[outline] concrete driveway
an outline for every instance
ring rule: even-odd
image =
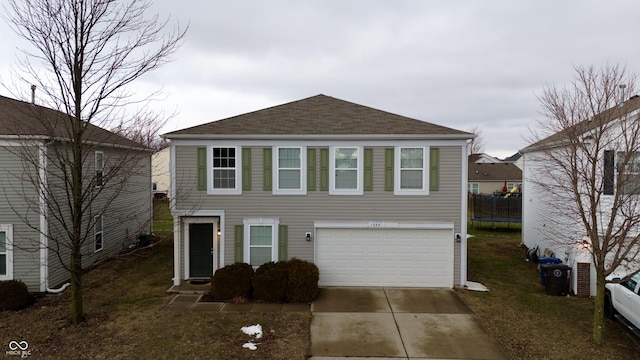
[[[310,354],[312,360],[334,360],[348,357],[351,360],[365,357],[369,360],[393,358],[408,359],[506,359],[495,342],[479,325],[473,314],[458,298],[452,290],[383,288],[321,288],[318,299],[312,303],[311,344]]]

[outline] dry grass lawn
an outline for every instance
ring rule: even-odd
[[[614,321],[606,320],[605,346],[596,346],[591,341],[593,300],[589,298],[548,296],[540,282],[540,274],[535,264],[526,262],[524,248],[520,247],[521,237],[519,232],[501,230],[487,231],[470,229],[470,233],[477,236],[470,239],[468,246],[469,259],[468,280],[481,282],[490,289],[489,293],[458,291],[462,298],[475,313],[485,328],[504,348],[506,353],[515,359],[640,359],[640,342],[636,337],[623,329]]]
[[[165,292],[171,286],[172,270],[172,241],[168,233],[154,246],[123,258],[113,259],[85,275],[85,298],[87,322],[80,325],[71,325],[67,320],[69,301],[68,292],[60,296],[49,296],[39,300],[33,307],[19,312],[0,312],[0,341],[3,345],[2,356],[8,349],[7,344],[11,341],[28,341],[31,358],[58,359],[176,359],[185,358],[230,359],[304,359],[308,348],[310,313],[279,313],[275,314],[243,313],[178,313],[161,311],[172,296]],[[265,334],[257,350],[252,351],[241,347],[251,338],[241,332],[240,327],[261,323]]]

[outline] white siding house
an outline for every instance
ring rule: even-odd
[[[523,162],[523,177],[522,181],[523,199],[523,219],[522,236],[523,242],[529,249],[539,247],[539,256],[555,256],[573,268],[571,279],[571,289],[575,294],[595,296],[595,270],[590,249],[591,245],[587,236],[583,222],[577,212],[576,200],[567,175],[552,157],[569,159],[565,153],[571,149],[577,149],[578,164],[588,157],[584,154],[593,155],[596,160],[594,189],[599,202],[593,215],[600,229],[605,229],[611,214],[612,204],[616,195],[618,178],[625,167],[620,164],[625,147],[621,144],[626,122],[639,121],[640,97],[636,96],[619,105],[581,122],[567,130],[571,135],[561,131],[539,141],[521,150]],[[588,189],[584,182],[594,177],[584,176],[578,182],[577,189]],[[597,142],[599,149],[595,147],[594,134],[603,133],[602,139]],[[625,263],[633,267],[636,259],[630,257]],[[586,193],[581,199],[586,202],[590,198]],[[636,195],[631,195],[631,200],[635,203]],[[637,208],[631,210],[638,212]]]

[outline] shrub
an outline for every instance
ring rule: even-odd
[[[287,262],[288,273],[287,294],[287,298],[290,302],[303,303],[309,303],[317,298],[318,292],[319,271],[317,266],[313,263],[295,258],[293,258]]]
[[[18,280],[11,280],[7,281],[0,281],[0,311],[9,310],[19,310],[25,308],[31,304],[31,298],[26,284]]]
[[[258,268],[256,271],[252,281],[253,287],[253,295],[254,299],[269,302],[281,302],[286,300],[287,294],[288,267],[286,262],[280,262],[276,263],[272,262],[267,262]]]
[[[219,269],[215,272],[211,280],[212,294],[216,300],[226,300],[236,298],[244,298],[249,299],[251,296],[251,292],[252,288],[251,283],[253,275],[253,269],[249,264],[238,262]]]

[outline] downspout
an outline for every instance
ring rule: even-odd
[[[461,214],[460,232],[461,236],[460,243],[460,286],[465,288],[467,280],[467,242],[468,238],[467,236],[468,198],[467,190],[468,174],[468,161],[467,148],[466,144],[462,146],[462,157],[461,162],[463,165],[461,171],[462,175],[461,204],[462,205]]]
[[[40,273],[41,279],[40,291],[50,293],[60,293],[70,286],[70,283],[66,283],[57,289],[53,289],[49,288],[48,259],[48,224],[46,196],[47,196],[46,188],[47,180],[47,150],[46,143],[38,146],[39,158],[38,172],[39,174],[39,187],[38,191],[40,212],[40,221],[39,225],[40,231],[40,265]]]
[[[175,151],[175,146],[171,143],[170,150],[170,161],[169,165],[170,171],[170,182],[169,195],[170,193],[169,203],[170,211],[173,216],[174,248],[174,272],[173,283],[175,287],[181,284],[181,269],[182,265],[180,260],[181,256],[181,245],[184,240],[181,236],[182,217],[176,213],[176,175],[175,160],[176,156]]]

